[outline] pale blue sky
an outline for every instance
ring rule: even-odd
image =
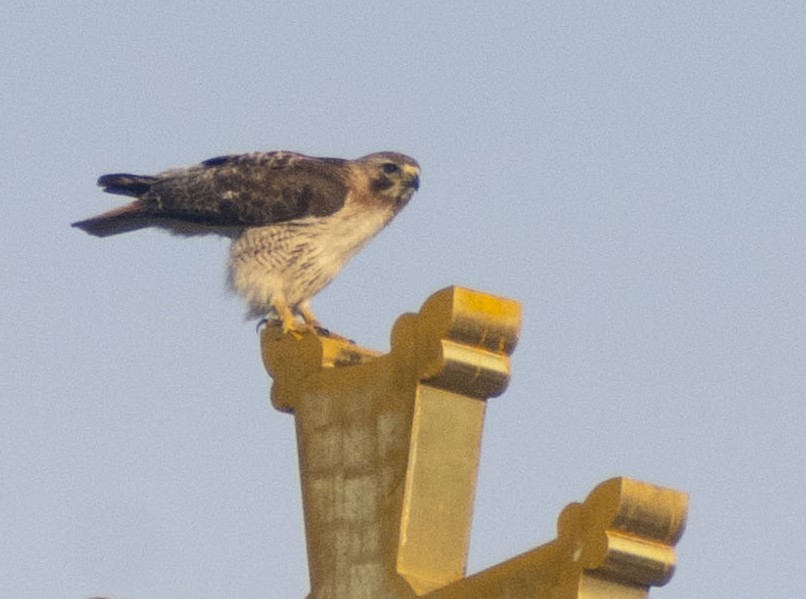
[[[224,289],[225,242],[213,238],[185,240],[149,231],[98,241],[68,225],[120,202],[94,187],[97,176],[112,171],[152,172],[230,152],[287,148],[315,155],[353,157],[388,148],[415,156],[423,167],[422,188],[406,210],[313,303],[324,324],[366,345],[385,351],[393,320],[445,285],[458,284],[521,300],[526,315],[509,391],[489,404],[470,556],[472,572],[552,539],[559,510],[611,476],[625,475],[690,492],[690,521],[679,547],[679,571],[654,597],[798,597],[806,585],[804,569],[782,565],[806,550],[806,407],[806,4],[799,2],[332,3],[12,2],[0,21],[0,303],[5,317],[0,320],[0,597],[44,599],[104,595],[118,599],[303,598],[308,590],[292,419],[271,409],[253,324],[242,322],[243,305]]]

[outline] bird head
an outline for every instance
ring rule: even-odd
[[[420,181],[420,168],[417,162],[412,158],[396,152],[380,152],[360,158],[356,162],[364,172],[369,181],[369,186],[372,192],[382,197],[397,207],[402,208],[408,202],[415,191],[419,189]]]

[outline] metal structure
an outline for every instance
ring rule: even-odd
[[[431,296],[417,314],[405,314],[396,321],[391,338],[391,352],[382,355],[341,340],[308,334],[296,339],[269,325],[261,334],[264,366],[273,379],[272,404],[279,410],[293,413],[296,422],[311,588],[309,599],[494,599],[579,599],[646,598],[651,586],[663,585],[672,577],[675,561],[674,547],[683,531],[687,512],[686,494],[625,478],[610,479],[594,489],[583,503],[569,504],[559,516],[557,539],[476,574],[464,577],[486,399],[502,394],[510,377],[509,357],[517,342],[521,319],[519,303],[453,286]]]

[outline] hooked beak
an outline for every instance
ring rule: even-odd
[[[420,170],[416,165],[403,165],[403,169],[408,177],[408,185],[415,190],[419,190],[420,182]]]

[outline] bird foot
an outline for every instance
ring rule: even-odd
[[[265,317],[260,319],[256,325],[255,329],[256,333],[260,334],[263,329],[267,326],[273,321]]]
[[[305,335],[312,333],[317,334],[316,329],[310,325],[304,323],[300,323],[292,320],[290,323],[277,318],[264,317],[260,319],[256,326],[256,332],[260,333],[265,328],[269,326],[281,327],[283,336],[289,335],[297,341],[301,340]]]
[[[283,336],[290,336],[297,341],[302,340],[305,335],[316,334],[315,328],[308,324],[300,322],[295,319],[288,321],[281,321]]]
[[[284,327],[283,334],[291,337],[297,341],[301,341],[305,335],[313,331],[307,327],[295,327],[287,330]]]
[[[330,330],[318,324],[314,324],[313,328],[316,334],[319,336],[325,337],[336,340],[351,344],[352,345],[356,345],[355,341],[330,331]]]
[[[355,341],[335,333],[320,325],[317,321],[311,322],[301,322],[294,320],[290,322],[284,322],[278,318],[271,318],[265,317],[260,319],[256,326],[256,331],[259,333],[264,327],[272,325],[281,325],[283,335],[289,335],[295,340],[300,341],[307,334],[313,333],[314,335],[356,345]]]

